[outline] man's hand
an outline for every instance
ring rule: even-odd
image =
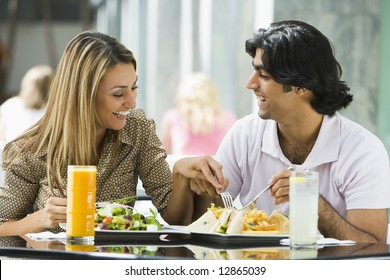
[[[282,171],[275,175],[269,180],[268,185],[272,187],[270,189],[270,193],[275,199],[273,203],[277,205],[289,201],[289,192],[290,188],[289,183],[289,179],[291,172],[290,168],[289,169],[283,170]]]
[[[211,196],[215,196],[226,188],[228,183],[224,177],[222,171],[222,165],[210,156],[202,156],[198,157],[193,157],[183,158],[177,161],[173,168],[173,189],[169,199],[167,208],[165,212],[162,216],[165,221],[170,224],[182,225],[188,225],[196,217],[207,209],[204,205],[213,200]]]
[[[187,178],[191,179],[190,184],[191,190],[200,195],[208,193],[211,196],[216,196],[220,192],[224,191],[227,187],[228,183],[222,172],[222,166],[219,162],[215,160],[210,156],[201,156],[199,157],[194,157],[184,158],[177,161],[174,166],[173,171],[175,173],[179,173]]]

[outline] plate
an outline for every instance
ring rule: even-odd
[[[160,235],[170,235],[174,234],[179,235],[186,235],[191,234],[187,231],[181,230],[163,226],[162,230],[152,231],[147,231],[125,230],[103,230],[95,227],[95,240],[103,239],[106,241],[113,240],[111,241],[116,241],[131,240],[129,239],[136,240],[134,239],[141,240],[160,240]],[[66,230],[66,223],[60,223],[59,225],[62,229]]]
[[[103,238],[106,239],[134,239],[143,240],[160,239],[160,236],[163,235],[173,234],[177,234],[184,235],[189,233],[187,232],[163,227],[163,229],[162,230],[154,231],[146,231],[124,230],[107,230],[95,229],[95,239]]]
[[[197,241],[196,243],[200,245],[204,245],[210,247],[219,248],[223,247],[230,248],[234,248],[253,247],[253,245],[260,246],[271,246],[280,245],[280,240],[290,237],[288,234],[276,234],[274,231],[272,234],[265,232],[259,232],[255,234],[227,234],[204,232],[188,231],[187,226],[168,226],[169,228],[188,233],[190,233],[193,239]]]

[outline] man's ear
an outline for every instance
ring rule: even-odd
[[[306,96],[310,96],[312,91],[306,88],[293,86],[289,86],[289,88],[287,91],[285,87],[285,92],[291,92],[291,91],[298,95],[303,97]]]
[[[300,87],[296,87],[296,92],[294,93],[298,94],[296,95],[308,101],[311,101],[313,98],[313,94],[312,90],[310,90],[306,88]]]
[[[295,94],[299,94],[299,90],[302,89],[300,87],[292,86],[290,86],[290,91],[294,92]]]
[[[311,93],[311,90],[307,89],[308,88],[299,87],[295,87],[297,94],[303,95],[307,95]]]

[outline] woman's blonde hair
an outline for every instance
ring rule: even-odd
[[[27,107],[36,109],[40,109],[42,107],[47,103],[49,87],[52,79],[53,74],[53,70],[50,66],[42,65],[37,65],[27,71],[23,78],[21,83],[21,87],[19,95],[23,100]]]
[[[218,115],[219,115],[221,111],[218,93],[215,85],[209,76],[203,73],[196,72],[186,78],[179,84],[176,99],[177,106],[183,118],[186,127],[195,134],[205,134],[211,131],[219,121]]]
[[[9,155],[12,142],[6,145],[3,155],[4,161],[6,166],[12,163],[22,152],[34,151],[35,155],[47,151],[47,174],[51,188],[56,188],[64,195],[65,182],[61,179],[68,165],[97,165],[98,159],[98,148],[96,144],[96,126],[99,122],[96,111],[95,102],[98,87],[101,80],[107,71],[113,68],[119,63],[133,64],[136,70],[136,61],[131,51],[114,38],[95,31],[85,31],[74,37],[68,44],[56,70],[49,91],[49,98],[46,112],[39,122],[15,141],[22,138],[27,139],[16,155]],[[119,133],[114,131],[117,141]]]

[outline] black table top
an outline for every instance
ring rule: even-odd
[[[190,235],[182,235],[168,234],[153,238],[116,238],[96,237],[93,245],[78,245],[66,244],[66,240],[60,240],[38,241],[30,239],[25,236],[0,237],[0,258],[35,259],[213,259],[262,260],[317,259],[390,259],[390,246],[385,244],[374,244],[358,243],[346,246],[321,246],[316,249],[306,250],[291,249],[287,246],[283,246],[276,240],[253,242],[218,242],[218,240],[198,239]]]

